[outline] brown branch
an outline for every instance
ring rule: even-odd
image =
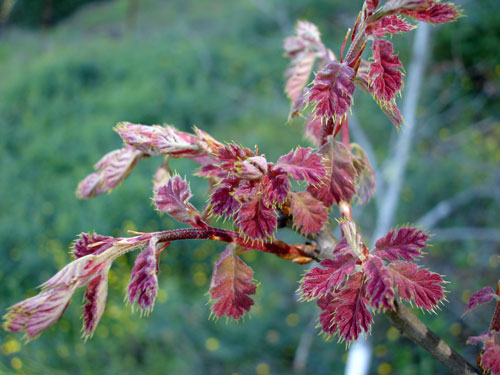
[[[399,329],[405,336],[420,346],[450,370],[452,374],[478,375],[483,373],[472,365],[459,354],[455,351],[437,335],[433,332],[421,321],[402,303],[396,303],[396,310],[389,310],[384,313],[389,319],[392,325]]]

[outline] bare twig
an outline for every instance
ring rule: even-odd
[[[316,336],[315,329],[316,317],[314,314],[310,321],[304,330],[299,341],[295,354],[293,364],[293,370],[298,373],[303,373],[306,369],[307,361],[313,341],[315,334]]]

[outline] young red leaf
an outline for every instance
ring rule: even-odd
[[[83,337],[86,339],[90,338],[94,332],[104,311],[108,290],[108,275],[109,267],[105,267],[98,275],[91,279],[87,287],[87,289],[84,295],[86,302],[83,307]]]
[[[272,165],[269,171],[263,179],[262,179],[260,188],[262,192],[262,198],[267,206],[279,205],[283,203],[286,199],[288,195],[290,188],[290,184],[287,172],[281,167],[276,165]]]
[[[98,255],[102,253],[114,245],[119,239],[107,236],[103,236],[95,233],[91,234],[85,233],[81,233],[78,239],[74,242],[72,254],[73,254],[75,258],[80,258],[90,254]]]
[[[381,109],[388,118],[397,128],[403,123],[403,119],[401,113],[394,102],[395,101],[386,101],[378,97],[375,92],[375,88],[372,86],[370,86],[370,79],[369,72],[370,66],[368,62],[362,59],[361,58],[361,63],[356,77],[354,80],[355,85],[372,96]]]
[[[410,25],[397,15],[390,15],[381,18],[367,28],[367,33],[374,36],[379,37],[384,37],[386,33],[393,34],[407,32],[412,30],[416,27],[414,25]]]
[[[43,331],[53,325],[60,319],[68,305],[71,298],[77,286],[72,285],[54,289],[50,289],[10,307],[7,313],[3,316],[4,322],[3,326],[7,331],[16,332],[26,332],[27,339],[32,339],[38,336]]]
[[[355,74],[354,70],[345,63],[339,63],[334,61],[327,64],[322,70],[318,72],[313,82],[313,85],[309,91],[308,96],[309,103],[315,103],[315,108],[314,110],[315,116],[320,117],[325,121],[330,117],[335,122],[346,114],[351,105],[354,91],[354,86],[353,79]]]
[[[399,256],[408,261],[413,260],[421,254],[421,250],[426,247],[426,241],[428,240],[429,236],[423,231],[413,227],[403,227],[398,229],[390,231],[387,235],[377,240],[375,245],[374,254],[379,257],[386,260],[391,261],[397,260]]]
[[[206,228],[206,223],[204,223],[199,212],[189,201],[191,197],[191,191],[186,181],[179,176],[177,174],[169,179],[166,185],[161,186],[155,193],[154,199],[157,209],[168,214],[176,220],[180,222],[189,224],[189,225],[202,228]]]
[[[247,148],[234,144],[228,144],[217,149],[216,157],[221,163],[221,169],[228,171],[233,171],[235,163],[240,162],[248,158],[255,156],[254,152]]]
[[[169,125],[163,126],[154,125],[150,126],[141,125],[124,122],[118,124],[115,130],[128,145],[132,146],[148,155],[168,155],[176,157],[183,156],[188,156],[197,152],[200,148],[197,144],[196,136],[181,132]]]
[[[444,297],[442,285],[443,281],[440,275],[429,271],[425,269],[418,269],[417,265],[413,263],[402,261],[397,261],[387,267],[392,277],[394,286],[397,287],[398,296],[408,301],[413,300],[417,306],[429,310],[433,309]]]
[[[382,39],[374,39],[373,44],[373,54],[374,62],[370,64],[369,79],[370,86],[376,98],[385,102],[389,102],[394,99],[396,95],[400,90],[403,84],[401,71],[402,65],[397,54],[394,54],[392,43]]]
[[[478,362],[482,370],[486,373],[491,373],[491,375],[500,375],[500,332],[491,331],[489,332],[477,337],[468,337],[467,343],[472,344],[470,343],[476,344],[480,342],[483,343],[484,348],[480,355]]]
[[[304,21],[299,21],[295,30],[296,36],[286,38],[284,44],[285,55],[291,59],[290,67],[286,71],[287,82],[285,91],[293,103],[298,99],[307,83],[309,82],[309,78],[315,62],[318,57],[321,56],[321,52],[324,48],[320,38],[320,34],[317,28],[314,24]]]
[[[290,212],[293,218],[293,222],[296,227],[300,228],[301,233],[306,234],[310,234],[319,232],[328,218],[328,211],[322,202],[316,199],[315,199],[308,191],[295,193],[291,192],[289,193],[290,203]]]
[[[364,269],[366,274],[366,293],[370,300],[372,307],[379,308],[389,309],[394,308],[394,295],[395,297],[391,276],[380,258],[371,256],[364,265]]]
[[[325,177],[319,185],[315,186],[309,186],[307,190],[317,199],[323,202],[327,208],[335,203],[337,204],[341,201],[349,202],[355,193],[355,188],[354,183],[356,172],[353,165],[352,155],[349,149],[343,144],[332,139],[331,141],[326,143],[320,150],[325,159],[326,172]]]
[[[487,303],[493,299],[500,301],[500,298],[491,287],[488,286],[476,292],[470,297],[464,313],[465,314],[472,310],[476,307],[481,304]]]
[[[315,267],[306,273],[302,280],[302,283],[300,287],[302,298],[308,300],[328,295],[326,294],[334,293],[335,289],[341,285],[345,278],[349,276],[354,270],[356,263],[356,259],[350,254],[343,254],[337,256],[334,260],[330,259],[323,259],[319,265],[325,268]]]
[[[103,156],[99,162],[95,164],[94,169],[97,171],[88,176],[78,184],[76,193],[78,198],[85,199],[89,199],[93,197],[110,191],[115,188],[127,177],[144,154],[130,146],[113,151]]]
[[[24,331],[29,339],[36,337],[44,330],[56,323],[61,317],[76,289],[86,285],[97,275],[104,269],[109,268],[110,263],[104,261],[99,259],[94,255],[88,255],[75,260],[66,266],[45,283],[41,285],[42,290],[39,294],[10,307],[7,313],[4,317],[4,329],[11,331]]]
[[[148,247],[143,250],[137,257],[132,270],[130,280],[127,291],[127,296],[128,300],[132,306],[136,303],[142,311],[148,313],[153,309],[158,287],[157,272],[158,274],[158,253],[164,250],[164,245],[159,245],[156,238],[153,237],[149,242]]]
[[[460,17],[460,13],[457,7],[452,3],[441,3],[437,1],[429,0],[427,6],[424,8],[404,11],[404,14],[414,18],[420,21],[426,22],[434,24],[438,24],[450,22],[454,21]]]
[[[353,151],[353,165],[356,171],[355,185],[356,189],[356,194],[358,198],[358,203],[362,205],[366,203],[374,196],[376,188],[375,174],[370,164],[367,156],[364,150],[356,144],[350,144]]]
[[[332,334],[337,333],[341,339],[348,341],[358,340],[359,335],[363,332],[368,332],[373,321],[372,315],[368,309],[368,301],[365,295],[363,284],[363,274],[358,272],[350,277],[344,287],[337,293],[333,295],[327,295],[318,301],[318,306],[324,311],[320,316],[320,323],[325,333]]]
[[[253,240],[263,240],[272,235],[277,225],[277,216],[274,207],[265,206],[264,198],[259,195],[256,195],[247,202],[243,203],[237,214],[236,223],[246,237],[247,236]]]
[[[314,152],[311,148],[298,148],[295,150],[291,151],[287,154],[279,158],[276,164],[291,175],[291,177],[298,181],[305,181],[311,185],[317,185],[325,175],[325,169],[322,163],[322,157]]]
[[[256,291],[256,286],[253,281],[253,270],[238,257],[235,246],[229,244],[214,266],[210,287],[210,292],[211,300],[215,302],[212,307],[212,311],[218,318],[224,315],[234,319],[238,319],[243,316],[245,312],[248,312],[254,303],[250,295],[254,295]]]
[[[246,159],[240,162],[235,164],[235,169],[239,177],[243,179],[252,180],[258,180],[268,173],[268,163],[265,157],[261,156],[254,156]]]
[[[223,180],[212,195],[211,197],[212,213],[217,215],[226,216],[230,216],[240,208],[240,203],[234,197],[234,192],[242,181],[236,178],[228,178]]]

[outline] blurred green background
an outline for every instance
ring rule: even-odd
[[[292,32],[296,19],[306,19],[319,25],[325,44],[338,53],[346,28],[352,25],[363,1],[319,0],[176,0],[65,1],[3,0],[0,17],[0,210],[0,311],[36,292],[36,287],[69,261],[68,247],[79,232],[92,230],[105,235],[124,236],[129,229],[148,231],[178,227],[174,221],[155,212],[151,203],[151,175],[162,160],[143,160],[129,178],[114,193],[88,201],[76,200],[74,193],[77,182],[91,172],[93,164],[108,151],[122,144],[111,128],[119,121],[153,124],[168,123],[188,132],[194,124],[222,140],[233,140],[251,148],[256,144],[272,161],[298,144],[308,146],[302,135],[300,120],[286,125],[289,105],[283,93],[286,59],[282,57],[282,40]],[[28,345],[22,345],[21,335],[0,332],[0,374],[290,374],[299,339],[311,331],[311,323],[317,312],[313,303],[297,303],[295,291],[306,267],[253,252],[244,256],[260,283],[251,316],[240,323],[209,320],[208,289],[213,261],[225,246],[209,242],[174,243],[162,254],[159,293],[153,313],[142,318],[122,302],[135,254],[117,260],[110,274],[110,292],[105,312],[94,337],[85,344],[80,338],[82,290],[76,295],[60,322]],[[499,180],[500,142],[499,96],[500,80],[500,14],[494,11],[498,0],[460,1],[467,16],[452,24],[433,28],[432,58],[420,100],[416,136],[396,222],[413,223],[437,203],[469,189],[497,190]],[[421,262],[448,279],[448,301],[436,315],[418,313],[429,325],[474,363],[478,348],[464,346],[466,338],[486,330],[492,306],[481,308],[464,320],[460,317],[470,293],[483,286],[496,284],[499,274],[499,198],[494,194],[480,194],[437,224],[432,246]],[[447,370],[389,326],[385,316],[377,315],[371,339],[374,352],[370,374],[447,374]],[[397,132],[369,97],[358,95],[354,109],[380,160],[386,159]],[[342,374],[346,358],[345,345],[325,341],[314,332],[306,374]],[[356,218],[367,235],[373,231],[376,209],[373,202],[356,213]],[[408,66],[412,34],[392,38],[404,64]],[[193,176],[191,183],[197,206],[205,203],[205,181]],[[176,161],[171,164],[182,175],[189,175],[196,166],[188,161]]]

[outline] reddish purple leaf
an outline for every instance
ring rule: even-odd
[[[234,246],[230,244],[222,254],[214,266],[210,287],[210,292],[211,300],[215,302],[212,307],[212,311],[218,318],[224,315],[234,319],[238,319],[243,316],[245,312],[248,312],[254,303],[250,295],[254,295],[256,291],[256,286],[253,281],[253,270],[240,259],[237,254]]]
[[[341,201],[349,202],[355,193],[355,188],[354,183],[356,172],[353,165],[352,155],[349,149],[343,143],[332,140],[322,147],[320,152],[325,157],[326,175],[322,182],[316,186],[309,186],[308,191],[317,199],[323,202],[327,208],[335,203],[337,204]]]
[[[91,254],[98,255],[102,253],[114,245],[119,239],[113,238],[114,237],[103,236],[95,233],[91,234],[85,233],[82,232],[77,240],[74,242],[72,254],[77,258],[80,258],[87,255]]]
[[[397,55],[394,55],[392,43],[382,39],[374,39],[373,44],[373,54],[374,62],[370,64],[369,78],[370,86],[376,98],[385,102],[389,102],[394,99],[396,95],[400,90],[403,84],[401,71],[402,65]]]
[[[234,144],[229,144],[218,148],[216,158],[221,162],[220,166],[223,170],[231,172],[235,169],[234,167],[236,163],[240,162],[248,158],[255,156],[254,152],[247,148]]]
[[[370,25],[367,29],[367,33],[373,35],[377,37],[384,37],[385,34],[396,34],[406,32],[413,30],[415,26],[409,24],[397,15],[389,15],[391,16],[386,16],[379,19],[375,23]]]
[[[318,300],[318,305],[324,311],[320,316],[320,323],[325,333],[332,334],[337,333],[341,339],[348,341],[358,340],[359,335],[363,332],[369,332],[373,319],[368,307],[368,301],[365,295],[362,278],[362,273],[358,273],[351,275],[346,284],[339,292],[333,295],[328,295]]]
[[[284,169],[279,166],[272,165],[269,171],[266,176],[262,179],[260,188],[262,192],[262,198],[267,206],[279,205],[283,203],[286,199],[288,195],[290,188],[290,183],[288,177],[288,175]]]
[[[319,32],[316,26],[311,23],[303,21],[299,21],[295,30],[296,35],[285,39],[284,45],[285,55],[291,59],[290,67],[286,71],[287,82],[285,90],[293,104],[301,94],[304,88],[307,84],[316,59],[321,56],[321,52],[325,49],[321,41]]]
[[[139,125],[126,122],[123,122],[118,124],[115,130],[128,145],[132,146],[148,155],[168,155],[176,157],[193,155],[198,152],[200,148],[197,143],[197,139],[192,135],[181,132],[169,125],[163,126],[154,125],[152,126]]]
[[[318,72],[313,82],[313,85],[309,91],[309,95],[308,99],[309,103],[315,103],[315,116],[320,117],[325,120],[332,118],[335,122],[346,114],[351,105],[354,88],[353,78],[355,74],[353,69],[344,63],[329,62],[322,70]]]
[[[252,180],[258,180],[268,173],[268,163],[265,157],[261,156],[254,156],[246,159],[240,162],[235,164],[235,170],[239,176],[243,179]]]
[[[237,214],[236,224],[240,228],[244,235],[253,240],[263,240],[272,235],[277,225],[277,216],[274,207],[269,207],[265,205],[264,200],[260,195],[257,195],[247,202],[243,203]]]
[[[199,212],[189,201],[191,197],[191,191],[186,181],[179,176],[177,174],[169,179],[166,185],[161,186],[155,193],[154,199],[157,209],[168,214],[176,220],[196,227],[206,228],[206,223],[204,223]]]
[[[367,156],[363,149],[359,146],[355,144],[351,144],[353,151],[353,165],[356,171],[355,185],[356,187],[356,194],[358,198],[358,203],[362,205],[366,203],[374,196],[376,189],[375,175]]]
[[[311,185],[317,185],[325,175],[325,169],[323,165],[321,156],[313,152],[312,148],[298,148],[295,150],[291,151],[287,154],[279,158],[276,164],[291,175],[291,177],[298,181],[305,181]]]
[[[323,226],[323,225],[328,219],[328,211],[322,202],[316,199],[307,191],[295,193],[291,192],[289,193],[290,201],[290,212],[293,218],[293,224],[300,229],[301,233],[306,234],[310,234],[319,232]]]
[[[236,178],[227,178],[222,181],[211,197],[212,213],[217,215],[226,216],[230,216],[240,208],[240,203],[234,197],[234,192],[237,188],[241,181]]]
[[[327,294],[334,293],[335,289],[341,285],[345,278],[349,276],[354,270],[356,263],[356,259],[350,254],[343,254],[337,256],[335,260],[329,259],[323,259],[319,265],[325,268],[315,267],[306,273],[300,286],[302,297],[307,300],[326,296]]]
[[[392,277],[394,286],[397,287],[398,296],[408,301],[413,300],[417,306],[429,310],[433,309],[444,297],[442,285],[443,281],[440,275],[429,271],[425,269],[419,269],[417,265],[413,263],[402,261],[397,261],[387,267]]]
[[[60,318],[67,307],[72,296],[77,288],[87,285],[93,278],[105,269],[109,268],[110,264],[94,255],[88,255],[73,261],[67,265],[41,286],[42,290],[39,294],[10,307],[7,313],[4,317],[4,329],[11,331],[24,331],[29,339],[36,337],[44,330],[56,323]]]
[[[76,194],[80,199],[89,199],[97,195],[110,191],[118,186],[130,173],[143,155],[143,153],[129,146],[121,149],[112,151],[101,158],[101,160],[93,167],[97,172],[90,175],[79,183]]]
[[[132,271],[127,293],[128,300],[133,307],[136,302],[140,309],[148,313],[153,309],[158,287],[157,272],[158,274],[158,260],[157,256],[159,252],[163,251],[165,245],[159,245],[156,238],[152,238],[149,243],[148,247],[143,250],[137,257]]]
[[[394,295],[395,297],[391,276],[380,258],[371,256],[364,265],[367,280],[366,283],[366,293],[370,300],[372,307],[379,308],[390,309],[394,308]]]
[[[480,336],[474,337],[468,337],[467,343],[472,344],[470,343],[476,344],[480,342],[483,343],[484,348],[480,355],[479,361],[478,361],[481,368],[485,373],[491,372],[492,375],[500,375],[500,332],[491,331]]]
[[[406,12],[403,13],[420,21],[436,24],[446,23],[454,21],[460,17],[460,13],[458,9],[455,4],[451,3],[439,3],[438,1],[428,0],[427,2],[427,6],[424,8],[405,11]]]
[[[421,255],[421,250],[426,247],[426,241],[428,240],[429,236],[423,231],[413,227],[403,227],[398,229],[390,231],[387,235],[377,240],[374,251],[375,255],[385,260],[392,261],[398,260],[398,256],[401,256],[405,260],[410,261]]]
[[[488,286],[476,292],[471,296],[465,309],[464,314],[472,310],[476,307],[481,304],[487,303],[493,299],[500,301],[500,298],[491,287]]]
[[[60,319],[68,305],[71,298],[76,288],[76,285],[71,285],[54,289],[50,289],[10,307],[7,312],[3,317],[4,321],[3,327],[8,331],[15,332],[26,332],[27,339],[32,339],[38,336],[43,331],[53,325]]]
[[[106,302],[108,290],[108,275],[109,267],[105,267],[98,275],[91,279],[87,287],[87,289],[84,295],[86,302],[83,307],[83,336],[86,340],[91,337],[96,329],[104,310]]]
[[[372,86],[370,86],[370,79],[369,72],[370,66],[368,62],[362,59],[361,58],[361,63],[356,77],[354,81],[355,85],[371,95],[384,113],[397,129],[403,123],[403,119],[401,114],[394,101],[387,102],[376,95],[375,88]]]

